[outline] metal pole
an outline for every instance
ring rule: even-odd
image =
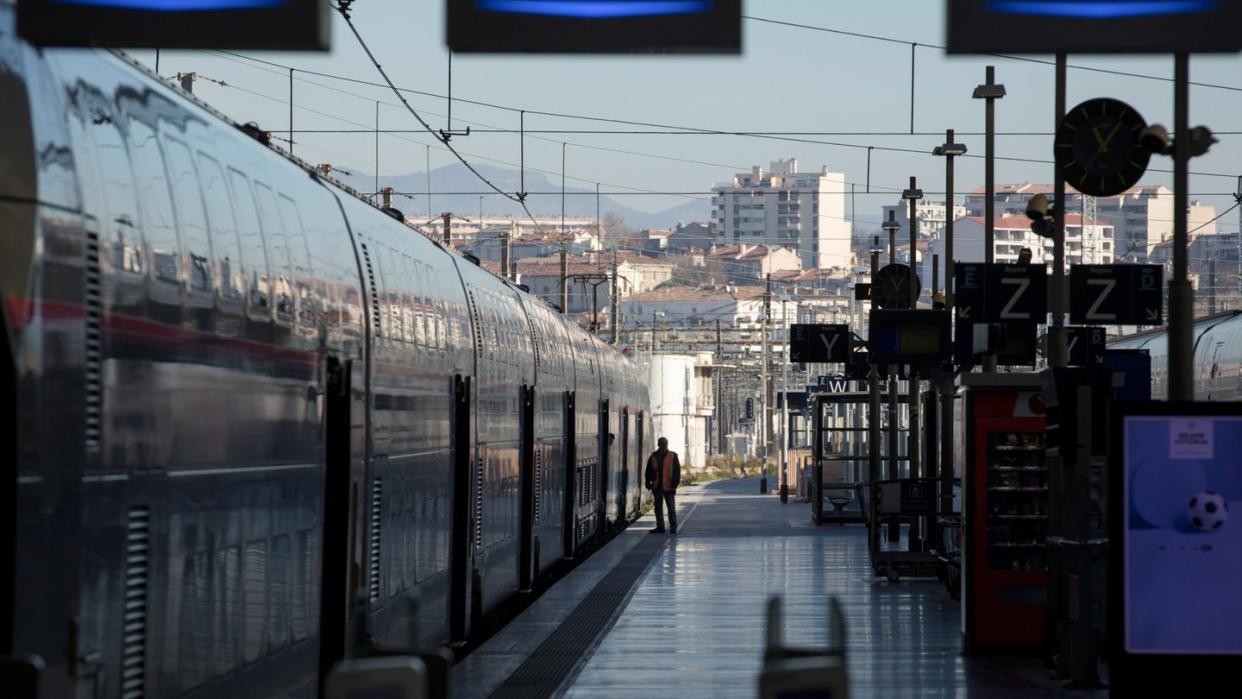
[[[1054,254],[1052,281],[1052,322],[1049,331],[1049,364],[1053,367],[1065,367],[1068,359],[1067,333],[1064,324],[1066,308],[1065,299],[1065,231],[1066,209],[1066,182],[1059,166],[1054,164],[1054,205],[1053,232]],[[1064,52],[1056,53],[1055,102],[1055,125],[1059,125],[1064,117],[1066,106],[1066,85],[1067,57]]]
[[[995,243],[995,109],[995,100],[1004,95],[1004,89],[995,82],[995,66],[987,66],[985,74],[986,83],[976,88],[974,97],[985,99],[985,238],[985,262],[991,265],[994,261]],[[983,371],[993,373],[996,369],[996,359],[995,354],[990,353],[984,356]]]
[[[566,234],[565,225],[565,220],[566,216],[565,211],[566,181],[566,145],[563,141],[562,146],[562,181],[561,204],[561,235],[564,240]]]
[[[1173,262],[1172,278],[1169,284],[1168,358],[1169,384],[1169,401],[1194,400],[1193,377],[1193,293],[1188,277],[1188,224],[1187,220],[1189,147],[1189,55],[1185,52],[1175,53],[1175,82],[1174,201]]]
[[[611,296],[610,312],[611,334],[611,344],[617,346],[619,341],[618,335],[619,331],[619,300],[618,271],[617,252],[614,246],[612,253]]]
[[[380,153],[379,149],[380,127],[380,102],[376,100],[375,123],[375,186],[374,191],[379,192],[379,157]]]
[[[995,104],[994,99],[989,97],[985,101],[985,251],[985,262],[989,264],[994,262],[994,232],[995,164],[994,158],[995,126]],[[986,84],[991,85],[995,82],[995,66],[986,66]]]
[[[429,219],[434,217],[432,211],[431,188],[430,148],[429,143],[426,147],[426,173],[427,195],[428,217]]]
[[[289,72],[289,134],[290,154],[292,155],[294,151],[293,128],[293,109],[294,111],[293,98],[294,69],[290,67]]]
[[[917,188],[916,178],[911,175],[910,180],[909,196],[910,242],[909,290],[911,309],[918,309],[918,296],[916,267],[918,226],[917,209],[917,196],[921,194]]]
[[[788,484],[787,480],[788,460],[788,423],[789,419],[788,402],[788,349],[787,351],[789,327],[786,309],[787,300],[784,296],[781,300],[782,316],[782,325],[785,330],[786,341],[781,354],[782,371],[781,380],[782,418],[780,434],[781,438],[781,457],[780,496],[782,504],[788,502]]]
[[[760,486],[760,493],[766,493],[768,489],[767,471],[770,446],[769,441],[769,432],[770,428],[768,410],[768,396],[769,380],[768,373],[769,353],[770,307],[771,309],[770,296],[770,272],[766,279],[764,302],[762,331],[761,388],[761,406],[760,415],[761,425],[760,438],[762,446],[762,476]]]
[[[500,251],[501,261],[500,259],[501,275],[506,279],[511,279],[511,266],[510,231],[502,230],[499,235],[500,237]]]
[[[1208,315],[1215,315],[1217,311],[1217,286],[1216,263],[1215,256],[1209,260],[1209,277],[1208,300]]]
[[[945,275],[944,279],[945,301],[945,309],[951,313],[953,307],[954,271],[954,224],[955,220],[954,167],[954,155],[946,154],[946,204],[947,210],[945,236]],[[954,130],[949,128],[946,132],[946,144],[954,144]]]
[[[567,250],[563,245],[559,252],[560,266],[560,292],[561,310],[562,314],[568,314],[568,292],[567,269]],[[654,342],[654,333],[653,335],[653,344]]]

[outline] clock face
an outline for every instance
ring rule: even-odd
[[[1140,136],[1146,124],[1140,114],[1124,103],[1111,98],[1098,98],[1082,103],[1067,112],[1058,129],[1055,141],[1055,158],[1066,182],[1084,194],[1095,196],[1112,196],[1130,189],[1141,179],[1148,165],[1150,154],[1140,143]]]
[[[909,278],[910,268],[903,264],[889,264],[877,271],[872,282],[871,297],[876,306],[883,309],[906,309],[911,308]],[[916,276],[916,294],[920,290]]]

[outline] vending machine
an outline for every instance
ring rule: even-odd
[[[1037,646],[1044,640],[1047,592],[1047,540],[1049,475],[1045,459],[1045,406],[1038,374],[965,374],[962,381],[965,392],[965,418],[963,422],[965,450],[962,578],[963,650],[966,655],[1017,650]]]

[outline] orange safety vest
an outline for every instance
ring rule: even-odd
[[[671,450],[666,452],[663,458],[657,460],[656,476],[653,489],[663,491],[674,490],[670,487],[665,487],[672,483],[672,460],[675,454]]]

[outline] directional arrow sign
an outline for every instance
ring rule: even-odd
[[[1045,266],[1034,264],[1006,264],[962,263],[955,263],[955,310],[958,321],[983,322],[1044,321],[1047,311],[1047,275]]]
[[[1070,268],[1071,322],[1077,324],[1132,325],[1163,325],[1163,268],[1158,265],[1075,265]]]
[[[792,324],[790,328],[790,361],[810,363],[836,363],[847,362],[849,358],[851,336],[847,324]]]
[[[1069,364],[1073,366],[1086,366],[1102,364],[1106,347],[1106,332],[1104,327],[1068,327],[1068,344]]]

